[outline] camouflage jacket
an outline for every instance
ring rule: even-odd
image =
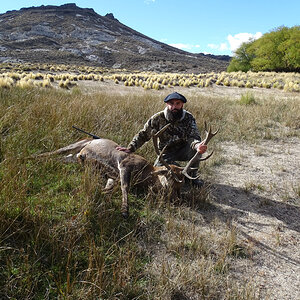
[[[158,146],[161,151],[165,145],[168,145],[167,150],[169,148],[173,150],[181,147],[187,143],[190,143],[192,149],[195,149],[195,145],[201,141],[200,133],[197,127],[196,122],[192,114],[185,110],[183,110],[183,114],[180,120],[173,122],[171,126],[165,131],[162,134],[159,138],[159,142]],[[151,139],[152,135],[152,130],[158,131],[167,124],[170,123],[167,116],[166,107],[165,110],[157,113],[152,116],[145,124],[143,129],[138,132],[128,146],[128,148],[133,152],[140,148],[143,144]]]

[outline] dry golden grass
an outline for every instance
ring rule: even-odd
[[[264,88],[269,89],[271,88],[283,90],[287,92],[300,92],[300,77],[298,73],[255,72],[250,71],[246,73],[241,72],[232,72],[193,74],[171,73],[139,72],[129,72],[126,70],[99,68],[58,65],[32,64],[23,65],[15,64],[2,64],[0,67],[0,72],[6,80],[14,79],[9,86],[16,84],[21,79],[25,78],[40,81],[44,80],[51,76],[52,81],[58,81],[54,85],[59,87],[68,89],[76,85],[76,81],[86,80],[101,81],[110,81],[116,84],[122,84],[127,87],[137,86],[142,87],[146,90],[152,89],[156,90],[160,90],[166,87],[191,87],[206,88],[214,85],[221,86],[227,86],[243,88]],[[55,76],[51,75],[56,72]],[[52,85],[48,84],[48,87]]]
[[[70,299],[259,299],[259,292],[253,282],[242,283],[232,276],[230,269],[235,259],[251,259],[251,247],[243,244],[230,220],[215,219],[206,221],[205,214],[215,209],[209,185],[201,192],[192,189],[185,192],[181,203],[150,194],[144,195],[130,194],[132,213],[128,221],[122,219],[120,212],[120,192],[117,188],[113,194],[102,194],[103,179],[92,170],[82,170],[79,166],[67,165],[52,159],[34,161],[25,158],[32,154],[53,150],[79,139],[83,136],[70,128],[75,125],[100,136],[112,139],[125,146],[151,115],[163,108],[162,101],[155,90],[148,93],[130,93],[117,95],[104,92],[89,94],[82,93],[79,87],[69,90],[21,87],[0,88],[0,251],[1,280],[0,297],[35,299],[55,298]],[[218,144],[223,141],[247,141],[254,144],[257,140],[282,138],[299,135],[299,103],[297,99],[287,99],[280,101],[273,99],[259,99],[247,104],[231,99],[200,96],[190,96],[187,108],[192,111],[202,130],[204,119],[222,130],[213,140],[211,147],[217,149],[214,157],[201,168],[207,177],[213,176],[212,166],[222,164],[222,158],[218,152]],[[156,159],[150,142],[138,152],[151,161]]]

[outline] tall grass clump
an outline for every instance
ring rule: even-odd
[[[117,186],[112,194],[104,194],[101,189],[105,183],[100,171],[64,163],[56,158],[32,159],[32,155],[56,149],[84,137],[72,128],[72,124],[126,146],[151,115],[164,108],[161,91],[112,95],[107,93],[83,94],[78,86],[74,90],[46,89],[27,86],[0,89],[0,298],[27,299],[175,299],[179,297],[199,297],[207,299],[256,299],[254,285],[241,290],[230,272],[230,266],[233,259],[249,259],[248,249],[243,247],[237,231],[230,223],[218,219],[214,212],[209,185],[201,193],[192,189],[185,192],[180,203],[176,203],[170,198],[152,194],[138,195],[132,192],[129,196],[131,214],[128,220],[122,219],[120,211],[121,191]],[[223,140],[262,139],[266,127],[290,126],[292,132],[297,126],[294,120],[297,113],[297,101],[256,100],[260,105],[242,105],[229,99],[191,96],[186,109],[192,111],[202,132],[204,120],[222,129],[210,144],[212,148]],[[149,143],[137,151],[151,162],[155,159],[153,146]],[[201,167],[209,175],[210,162]],[[209,215],[206,222],[198,212]],[[273,138],[284,134],[277,130]]]
[[[254,95],[252,93],[246,92],[248,93],[243,94],[240,99],[239,103],[242,105],[252,105],[256,104],[256,101]]]
[[[8,77],[0,77],[0,86],[1,90],[3,88],[9,88],[13,86],[14,80],[12,78]]]

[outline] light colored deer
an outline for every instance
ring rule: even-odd
[[[179,197],[181,188],[184,182],[184,177],[191,179],[196,179],[188,175],[189,170],[194,161],[198,160],[202,161],[208,159],[212,154],[202,158],[198,151],[195,155],[188,163],[185,168],[173,165],[170,165],[163,160],[162,155],[165,149],[159,152],[157,144],[157,140],[162,132],[171,124],[168,124],[155,134],[153,131],[153,141],[155,149],[163,166],[155,167],[144,158],[134,153],[126,153],[115,148],[119,145],[113,141],[104,138],[94,139],[85,139],[54,151],[41,154],[36,157],[44,157],[54,155],[68,154],[66,157],[69,161],[76,160],[83,164],[91,163],[101,167],[107,170],[108,179],[104,190],[108,191],[112,189],[116,180],[120,181],[122,193],[122,201],[121,212],[124,217],[128,217],[129,210],[128,205],[128,195],[130,184],[143,189],[150,187],[155,191],[168,190],[172,192],[175,197]],[[206,145],[210,140],[218,131],[212,133],[210,128],[207,130],[206,122],[205,124],[206,136],[203,142]]]

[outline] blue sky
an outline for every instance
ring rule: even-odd
[[[92,8],[99,14],[103,16],[107,13],[112,13],[122,23],[154,39],[193,53],[210,53],[218,55],[233,55],[234,50],[243,42],[251,37],[258,38],[263,34],[281,26],[291,27],[300,24],[300,0],[243,0],[217,0],[213,1],[205,0],[84,0],[55,1],[23,0],[2,1],[0,8],[0,13],[4,13],[9,10],[17,10],[23,7],[46,5],[60,5],[72,2],[83,8]]]

